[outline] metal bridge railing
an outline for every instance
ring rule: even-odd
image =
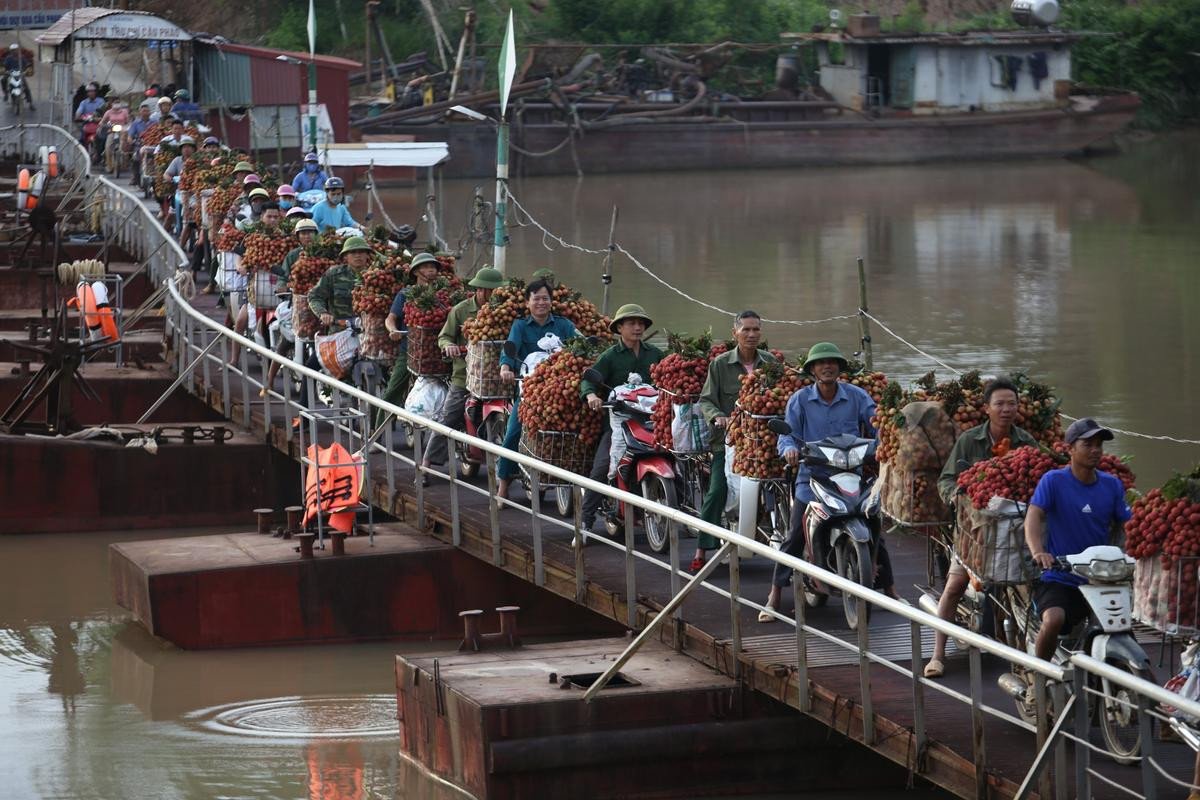
[[[426,522],[426,500],[421,478],[426,474],[448,480],[452,543],[461,547],[461,492],[473,492],[488,498],[493,563],[501,565],[503,533],[499,512],[503,506],[531,515],[535,584],[545,585],[544,545],[548,527],[570,533],[575,559],[576,599],[583,599],[587,578],[586,542],[612,547],[624,554],[628,624],[637,629],[636,564],[640,561],[669,572],[671,599],[606,673],[611,676],[663,620],[678,618],[682,600],[698,587],[726,597],[730,604],[735,675],[742,652],[739,621],[742,608],[765,609],[740,594],[739,549],[791,569],[797,596],[802,574],[909,622],[912,662],[893,661],[872,651],[869,625],[861,625],[855,642],[846,642],[806,623],[804,598],[795,596],[795,618],[772,612],[795,629],[800,710],[811,711],[806,656],[809,641],[819,638],[857,654],[864,744],[874,744],[875,723],[869,678],[874,667],[892,670],[912,680],[913,737],[919,754],[927,744],[925,692],[939,692],[970,709],[977,797],[989,796],[984,717],[1023,729],[1036,737],[1035,757],[1017,795],[1067,796],[1067,743],[1073,741],[1076,797],[1091,797],[1090,780],[1111,780],[1091,768],[1090,722],[1086,702],[1066,703],[1065,686],[1086,686],[1086,676],[1104,678],[1130,692],[1148,721],[1159,704],[1168,702],[1183,713],[1200,718],[1200,703],[1190,702],[1156,685],[1079,654],[1066,666],[1055,665],[963,628],[758,542],[753,536],[712,525],[686,513],[587,478],[432,421],[280,355],[211,319],[189,303],[173,273],[187,263],[184,252],[137,197],[106,179],[84,173],[105,203],[105,230],[147,266],[154,281],[166,283],[166,335],[170,337],[179,383],[194,393],[198,376],[208,388],[220,380],[226,417],[233,419],[232,391],[240,380],[242,425],[252,426],[252,395],[263,389],[263,427],[269,433],[273,419],[289,420],[302,409],[287,377],[289,371],[307,385],[307,397],[314,398],[317,384],[329,390],[334,408],[349,407],[366,414],[379,410],[413,427],[412,453],[396,449],[390,424],[381,425],[373,434],[342,430],[370,458],[382,458],[389,494],[394,495],[399,466],[413,469],[418,529]],[[1040,724],[1026,722],[985,702],[981,655],[989,654],[1025,669],[1032,677]],[[922,677],[922,628],[945,633],[967,650],[970,674],[969,695]],[[487,487],[480,487],[458,476],[456,448],[450,445],[445,472],[421,467],[422,443],[431,432],[476,447],[486,453]],[[615,541],[582,528],[580,511],[583,491],[595,491],[626,505],[624,541]],[[694,577],[680,569],[678,531],[683,527],[710,534],[722,542],[721,551]],[[669,520],[670,549],[667,561],[634,548],[634,509]],[[496,497],[496,461],[501,455],[530,470],[530,507]],[[568,521],[542,513],[539,499],[539,474],[571,488],[575,519]],[[1122,790],[1136,797],[1156,797],[1156,775],[1163,771],[1152,756],[1151,737],[1146,736],[1140,792],[1123,784]],[[705,580],[726,553],[729,557],[729,590]],[[272,362],[280,364],[283,392],[265,386],[264,378]],[[226,346],[236,342],[241,355],[236,365],[224,356]],[[754,515],[742,508],[743,527],[753,525]],[[0,128],[0,149],[14,131]],[[589,700],[607,678],[600,679],[585,695]],[[316,441],[317,423],[312,421],[308,441]],[[1055,763],[1053,787],[1046,765]],[[70,135],[57,128],[59,140]]]

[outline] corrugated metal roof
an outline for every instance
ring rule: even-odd
[[[209,46],[219,48],[227,52],[241,53],[249,56],[275,60],[281,54],[307,63],[310,57],[307,52],[290,51],[231,42],[218,38],[202,38],[197,40]],[[324,66],[346,70],[356,70],[362,68],[362,63],[340,57],[318,54],[313,58],[319,66]]]
[[[249,55],[233,52],[223,52],[214,48],[200,47],[195,50],[196,65],[200,80],[197,89],[197,101],[209,106],[242,107],[251,105],[253,101],[250,61]]]
[[[786,40],[839,42],[858,45],[891,44],[951,46],[1016,46],[1072,43],[1084,38],[1086,34],[1063,32],[1019,31],[975,31],[960,33],[883,33],[878,35],[854,37],[844,32],[797,33],[783,33],[780,37]]]
[[[138,18],[145,21],[133,26],[135,30],[131,33],[128,24],[131,20],[124,20],[119,35],[109,32],[94,38],[111,38],[118,39],[141,38],[181,38],[190,39],[190,35],[174,23],[145,12],[110,8],[82,7],[65,13],[34,40],[39,45],[55,46],[59,45],[88,25],[102,19],[115,16]],[[147,32],[139,36],[139,29],[145,27]]]

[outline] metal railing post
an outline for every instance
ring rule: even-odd
[[[863,716],[863,740],[865,744],[870,745],[874,743],[874,728],[873,707],[870,680],[868,605],[865,600],[855,599],[859,609],[857,631],[857,637],[858,641],[861,703]]]
[[[249,350],[243,346],[240,350],[240,366],[242,382],[243,416],[243,425],[248,429],[251,424],[251,389],[249,371]]]
[[[531,526],[533,541],[534,569],[534,582],[536,586],[544,586],[544,571],[541,508],[541,481],[540,474],[535,470],[531,470],[530,477]]]
[[[1075,734],[1079,741],[1074,745],[1075,757],[1075,796],[1079,798],[1090,798],[1090,750],[1085,743],[1089,741],[1090,725],[1089,705],[1086,695],[1086,675],[1075,666],[1071,671],[1074,692],[1076,696],[1075,711]]]
[[[922,643],[922,629],[919,623],[912,620],[910,624],[912,669],[913,727],[916,753],[920,754],[925,749],[926,739],[923,674],[921,672],[923,660]]]
[[[229,355],[226,347],[221,347],[222,361],[222,392],[223,414],[226,419],[232,419],[232,401],[230,396]],[[230,347],[233,343],[227,343]]]
[[[1066,737],[1060,734],[1056,737],[1054,757],[1054,797],[1068,798],[1068,775],[1066,745]],[[1062,714],[1066,706],[1067,698],[1066,689],[1062,682],[1055,681],[1051,688],[1054,708],[1057,714]]]
[[[459,491],[459,476],[457,443],[446,438],[447,456],[447,472],[450,477],[449,493],[451,510],[451,522],[452,544],[457,547],[461,546],[462,535],[461,530]]]
[[[733,665],[732,676],[736,679],[741,679],[741,667],[740,656],[741,652],[740,595],[740,557],[737,547],[731,549],[729,564],[729,583],[731,626],[731,634],[730,638],[733,655]]]
[[[489,493],[489,517],[492,546],[492,561],[495,566],[501,566],[501,548],[499,519],[500,501],[497,496],[498,488],[498,480],[496,470],[496,456],[490,451],[485,451]]]
[[[1144,800],[1157,800],[1157,776],[1152,762],[1154,753],[1152,706],[1144,695],[1137,693],[1137,707],[1139,726],[1141,737],[1140,763],[1143,788]],[[1104,715],[1105,709],[1101,708],[1099,713]]]
[[[793,569],[792,580],[794,607],[797,663],[798,707],[803,712],[809,712],[811,708],[811,698],[808,688],[808,673],[806,639],[806,615],[807,607],[804,600],[802,582],[803,576],[797,571]]]
[[[970,679],[973,758],[975,770],[976,795],[979,800],[986,800],[988,783],[983,714],[981,653],[977,647],[970,646],[968,650]]]
[[[634,552],[634,530],[635,508],[626,502],[624,520],[625,570],[626,576],[627,622],[630,628],[637,628],[637,606]]]
[[[271,409],[271,388],[267,384],[267,376],[269,372],[269,362],[266,358],[260,354],[259,360],[262,377],[261,384],[262,382],[261,393],[263,401],[264,434],[269,436],[271,429],[271,422],[272,418]]]
[[[426,521],[425,508],[425,491],[424,487],[425,475],[422,465],[422,455],[423,451],[422,444],[425,432],[422,427],[414,425],[413,432],[414,481],[417,510],[417,530],[425,530]]]
[[[1045,676],[1039,673],[1035,673],[1033,679],[1036,713],[1036,749],[1040,753],[1045,744],[1050,731],[1050,717],[1047,707],[1047,685]],[[1051,776],[1048,770],[1043,769],[1038,777],[1039,792],[1042,797],[1050,797],[1051,785]]]
[[[384,430],[383,434],[385,454],[386,481],[388,496],[389,509],[394,509],[396,500],[396,490],[395,475],[397,466],[394,462],[394,417],[388,413],[382,423]]]
[[[586,543],[586,533],[583,529],[582,518],[583,492],[579,486],[573,484],[571,488],[572,494],[573,522],[574,534],[572,544],[575,566],[575,601],[583,605],[586,592],[584,550]]]

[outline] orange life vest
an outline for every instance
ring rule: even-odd
[[[355,460],[341,444],[337,443],[321,449],[311,444],[306,451],[310,464],[306,478],[305,497],[306,513],[304,519],[305,525],[319,510],[331,512],[329,523],[334,529],[348,533],[352,532],[355,514],[354,508],[358,505],[362,467],[350,464]],[[310,463],[320,463],[320,480],[318,493],[317,470]]]
[[[81,280],[77,285],[76,297],[68,304],[78,307],[83,315],[92,339],[97,340],[106,338],[114,342],[118,340],[119,336],[115,320],[115,314],[108,301],[107,287],[100,281],[90,284],[85,280]]]

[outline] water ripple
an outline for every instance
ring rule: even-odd
[[[204,730],[226,734],[277,739],[357,739],[398,736],[395,696],[384,694],[304,697],[292,696],[221,705],[192,712],[185,716],[186,722]]]

